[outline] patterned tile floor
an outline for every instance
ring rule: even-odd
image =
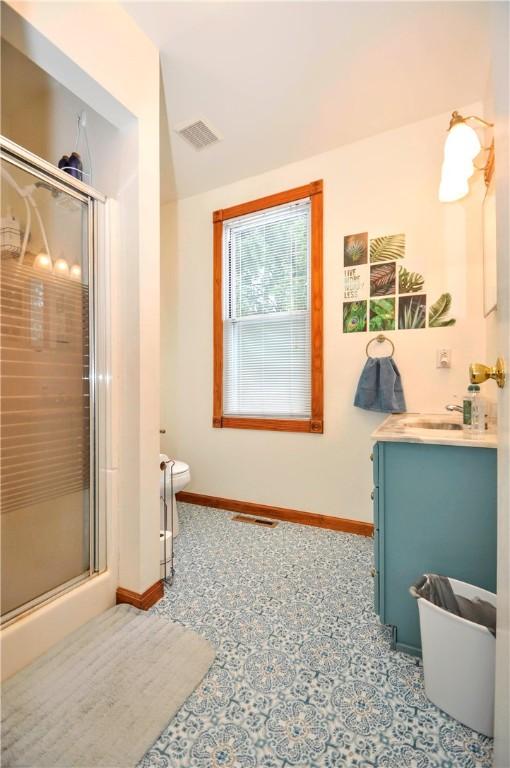
[[[144,758],[139,768],[278,768],[290,766],[384,768],[485,768],[491,765],[492,741],[458,724],[428,702],[424,693],[421,665],[411,657],[390,650],[388,629],[381,627],[372,609],[371,540],[362,537],[284,523],[271,530],[233,522],[229,513],[180,504],[181,533],[176,544],[176,581],[152,611],[196,630],[216,645],[217,657],[209,673]]]

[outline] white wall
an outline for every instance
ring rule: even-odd
[[[444,291],[452,292],[454,327],[390,332],[410,411],[443,413],[445,404],[462,397],[467,385],[468,363],[485,357],[485,340],[482,309],[481,226],[482,180],[475,181],[471,195],[459,203],[444,205],[436,200],[443,145],[450,114],[444,114],[205,193],[163,207],[162,286],[162,355],[164,376],[162,384],[162,422],[167,430],[163,449],[190,464],[192,475],[189,491],[355,519],[371,520],[370,434],[384,416],[355,409],[352,403],[370,333],[342,334],[343,236],[367,230],[371,236],[405,232],[407,241],[406,268],[424,273],[426,292],[432,302]],[[319,179],[324,179],[324,318],[325,411],[323,435],[220,429],[212,429],[212,211]],[[436,370],[436,348],[452,348],[452,370]],[[472,104],[460,110],[468,114],[480,112],[481,104]]]
[[[2,34],[16,47],[117,129],[120,147],[116,191],[119,204],[119,229],[114,245],[121,261],[112,287],[119,299],[108,303],[105,311],[112,311],[112,332],[116,342],[113,352],[116,368],[111,373],[121,381],[115,417],[109,416],[118,425],[114,442],[119,448],[101,470],[109,516],[109,567],[107,573],[2,630],[2,675],[8,676],[76,627],[114,603],[117,585],[142,593],[159,578],[159,269],[159,53],[118,3],[11,2],[2,8]],[[78,28],[81,34],[68,34]]]

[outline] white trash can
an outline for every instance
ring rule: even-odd
[[[493,737],[494,715],[495,660],[495,638],[487,628],[455,615],[435,605],[426,599],[419,597],[418,602],[420,620],[425,687],[425,692],[430,701],[448,714],[474,730],[489,737]],[[496,606],[496,595],[490,592],[463,582],[449,579],[454,594],[470,599],[478,598]]]

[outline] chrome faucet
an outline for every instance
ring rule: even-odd
[[[445,407],[447,411],[452,412],[456,411],[462,413],[463,413],[463,407],[459,405],[453,404],[447,404]]]

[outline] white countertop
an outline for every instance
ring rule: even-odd
[[[424,428],[416,423],[422,421],[433,421],[437,423],[452,423],[461,424],[461,414],[427,414],[406,413],[390,415],[370,436],[376,441],[405,442],[472,447],[497,448],[497,432],[486,431],[482,434],[471,435],[468,431],[461,429]]]

